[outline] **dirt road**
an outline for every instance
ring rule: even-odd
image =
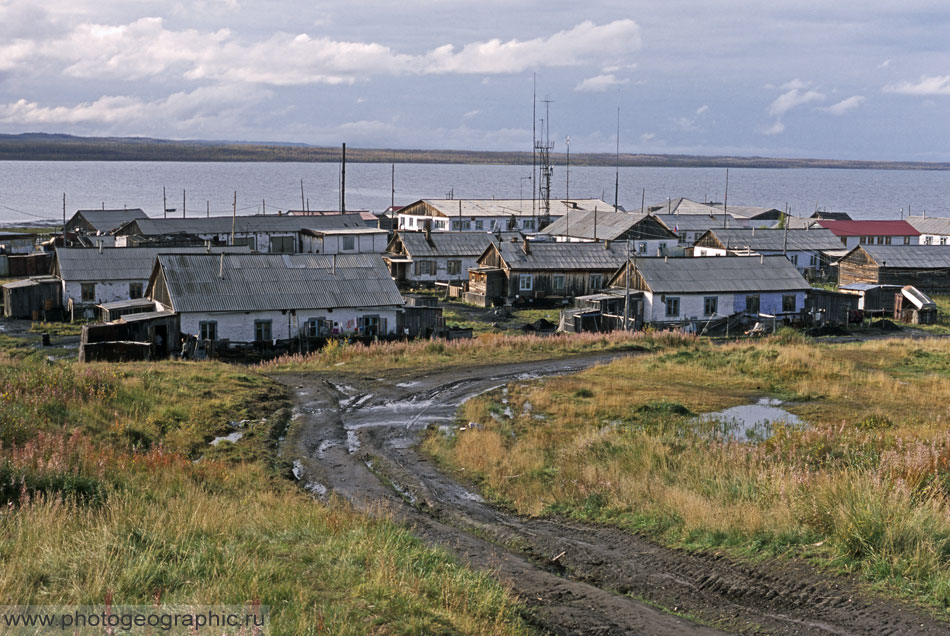
[[[663,548],[645,538],[610,528],[549,519],[527,519],[495,508],[439,470],[415,448],[426,428],[454,425],[457,406],[470,397],[510,382],[575,371],[609,360],[618,354],[602,354],[560,360],[434,371],[422,374],[355,377],[338,374],[283,375],[278,378],[293,389],[297,422],[282,451],[295,461],[295,473],[311,492],[324,498],[331,490],[369,512],[386,508],[428,542],[448,548],[471,566],[496,572],[530,608],[532,622],[548,633],[573,635],[668,634],[720,634],[724,631],[785,634],[948,634],[950,627],[905,604],[875,598],[847,579],[819,575],[807,565],[780,561],[751,565],[737,563],[716,554],[696,554]]]

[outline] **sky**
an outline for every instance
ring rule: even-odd
[[[583,152],[614,152],[620,108],[620,152],[924,161],[950,161],[950,41],[950,3],[938,0],[879,1],[737,0],[598,1],[438,0],[261,1],[231,0],[0,0],[0,133],[45,132],[81,135],[276,142],[382,148],[530,151],[534,128],[559,151]]]

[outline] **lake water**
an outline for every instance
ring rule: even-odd
[[[304,205],[312,209],[339,209],[339,165],[326,163],[29,162],[0,161],[0,224],[62,219],[62,197],[65,192],[67,217],[77,209],[139,207],[152,216],[161,216],[165,185],[168,206],[182,213],[182,191],[186,191],[185,206],[187,216],[230,215],[236,190],[239,214],[257,214],[266,203],[267,213],[301,207],[301,179],[304,187]],[[790,208],[793,215],[809,216],[817,208],[848,212],[855,218],[900,218],[900,210],[950,217],[950,174],[944,171],[809,169],[731,169],[729,173],[729,204]],[[531,198],[531,166],[432,164],[396,164],[395,169],[395,204],[403,205],[422,198],[463,198]],[[639,210],[643,190],[647,205],[682,196],[699,201],[724,199],[725,170],[720,168],[620,168],[619,204],[630,210]],[[352,164],[347,165],[346,208],[381,211],[390,205],[392,167],[388,164]],[[606,167],[571,167],[569,190],[572,198],[597,197],[613,203],[615,169]],[[565,167],[556,166],[551,196],[563,199],[567,187]]]

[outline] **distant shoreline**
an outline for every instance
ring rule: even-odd
[[[0,135],[0,161],[106,161],[203,162],[277,162],[333,163],[341,160],[341,148],[302,145],[232,142],[178,141],[144,138],[99,138],[37,133],[27,133],[18,135]],[[619,166],[624,167],[728,168],[795,169],[950,170],[950,162],[873,161],[788,158],[640,154],[620,153]],[[355,163],[413,163],[491,165],[532,165],[533,158],[530,152],[473,151],[405,149],[372,149],[347,147],[347,161]],[[571,166],[589,166],[612,167],[618,165],[617,157],[611,153],[574,153],[570,158]],[[552,163],[562,166],[567,163],[565,154],[552,153]]]

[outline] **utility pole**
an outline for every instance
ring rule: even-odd
[[[66,195],[64,191],[63,196],[62,212],[63,216],[63,246],[66,247]]]
[[[167,187],[163,186],[163,218],[167,218],[167,207],[166,188]]]
[[[236,216],[236,191],[234,191],[233,206],[232,218],[231,241],[230,243],[233,247],[234,243],[235,234]]]
[[[206,218],[209,218],[210,216],[210,200],[206,200]]]
[[[345,196],[346,184],[346,144],[342,143],[342,156],[341,179],[341,214],[345,214],[346,210]]]
[[[644,214],[645,208],[645,188],[646,187],[642,188],[641,199],[641,214]]]
[[[184,188],[183,190],[183,218],[187,217],[186,216],[186,192]]]
[[[262,197],[262,211],[263,215],[266,215],[266,199],[263,199]]]
[[[301,211],[305,211],[305,205],[304,192],[303,179],[300,180],[301,198]]]
[[[571,140],[569,135],[566,139],[566,194],[566,198],[568,202],[568,206],[570,206],[570,196],[569,192],[570,178],[570,144]]]
[[[615,194],[614,207],[615,211],[619,211],[619,201],[618,197],[619,193],[619,152],[620,130],[620,108],[618,105],[617,112],[617,127],[616,150],[616,157],[615,162],[616,162],[615,185]]]
[[[728,216],[727,212],[728,204],[728,191],[729,171],[726,167],[726,179],[724,199],[724,206],[723,229],[727,228],[727,222]]]
[[[626,241],[625,277],[624,317],[623,330],[628,332],[629,326],[629,302],[630,280],[630,241],[628,237]]]

